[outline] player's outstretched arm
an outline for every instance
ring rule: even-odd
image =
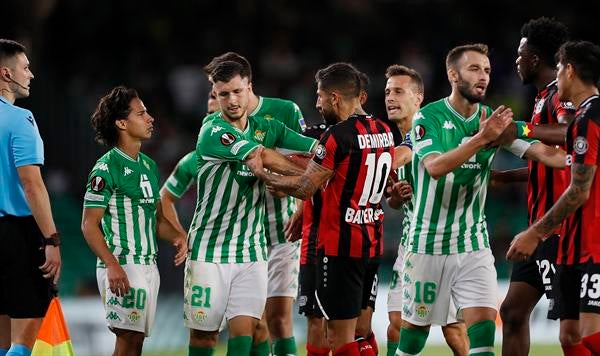
[[[480,124],[480,129],[478,133],[456,148],[442,154],[434,153],[427,155],[423,160],[424,166],[430,176],[434,179],[438,179],[459,167],[475,154],[489,143],[495,140],[511,122],[513,114],[511,109],[503,106],[499,106],[488,119],[484,110],[481,111]]]
[[[525,153],[524,158],[537,161],[549,167],[556,168],[564,168],[566,165],[566,152],[559,148],[553,146],[549,146],[540,142],[534,142],[527,150]]]
[[[105,208],[84,208],[83,212],[81,228],[86,241],[96,256],[106,265],[107,271],[107,277],[109,281],[109,286],[112,292],[119,296],[123,296],[128,293],[130,287],[126,273],[120,265],[116,258],[109,249],[105,241],[104,236],[100,228],[100,224],[104,214]]]
[[[48,238],[57,232],[52,215],[50,202],[48,193],[41,175],[40,167],[36,165],[26,165],[17,168],[18,175],[24,190],[25,196],[34,218],[38,226],[44,237]],[[44,273],[44,278],[51,278],[55,285],[58,281],[60,276],[61,266],[61,258],[59,246],[45,245],[45,263],[40,268]]]
[[[571,181],[569,186],[550,210],[540,219],[526,230],[515,236],[507,253],[507,259],[512,260],[520,260],[527,259],[533,252],[541,240],[547,236],[569,216],[585,203],[589,197],[591,187],[597,166],[578,163],[573,163],[571,170]]]
[[[301,175],[304,173],[304,169],[287,158],[283,155],[276,151],[272,149],[265,148],[261,152],[261,158],[263,162],[263,166],[273,172],[280,174],[289,176],[292,175]]]
[[[396,169],[412,161],[412,150],[409,146],[401,145],[394,148],[394,157],[392,165],[392,169]]]
[[[548,144],[555,145],[562,145],[565,143],[568,124],[545,124],[533,125],[530,123],[522,121],[516,121],[510,123],[504,131],[495,141],[490,144],[492,147],[509,144],[517,138],[531,138],[536,139]]]
[[[163,210],[161,202],[157,202],[157,207],[156,213],[157,221],[157,233],[160,238],[171,242],[176,249],[176,253],[174,258],[174,262],[177,267],[184,262],[188,252],[187,241],[187,237],[185,232],[181,225],[177,226],[163,214]]]

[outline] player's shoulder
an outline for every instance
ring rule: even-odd
[[[105,172],[106,175],[110,174],[111,170],[115,169],[117,164],[118,158],[114,149],[111,149],[97,159],[91,171],[94,174]]]
[[[139,153],[141,163],[149,169],[156,169],[158,166],[156,162],[150,157],[146,154],[142,152]]]
[[[179,162],[197,161],[197,154],[195,150],[189,152],[181,158]]]
[[[217,137],[222,134],[223,134],[227,131],[235,130],[233,126],[222,118],[220,114],[217,114],[217,116],[213,117],[207,122],[203,123],[198,136],[204,137],[208,136],[208,137],[217,135]]]
[[[34,127],[36,126],[34,117],[33,113],[29,110],[24,108],[7,103],[6,108],[5,115],[12,117],[12,121],[11,125],[14,125],[20,127]]]
[[[597,124],[600,124],[600,97],[596,95],[587,99],[580,105],[579,110],[579,116],[584,119],[590,120]]]
[[[436,119],[441,120],[443,116],[444,116],[450,111],[446,102],[446,98],[443,98],[436,101],[429,103],[421,108],[415,115],[414,120],[420,120],[427,119],[434,120]]]
[[[277,109],[294,109],[298,107],[293,101],[286,99],[270,97],[262,97],[262,104],[263,106],[272,108]]]

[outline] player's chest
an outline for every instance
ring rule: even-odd
[[[117,180],[116,188],[115,192],[118,197],[127,198],[134,204],[154,206],[159,198],[159,186],[158,177],[148,169],[141,169],[137,163],[134,163],[130,165],[123,165],[121,168],[121,172]]]

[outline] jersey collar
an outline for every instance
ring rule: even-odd
[[[261,108],[263,103],[263,98],[262,96],[258,96],[259,100],[257,107],[254,109],[252,113],[248,114],[248,116],[253,116],[257,114]]]
[[[478,114],[482,108],[481,107],[481,103],[478,103],[478,109],[468,118],[466,118],[456,111],[452,106],[449,101],[449,97],[445,97],[447,98],[444,98],[444,102],[447,107],[452,113],[464,121],[470,121],[477,117]]]
[[[137,160],[136,160],[129,156],[124,152],[119,149],[118,147],[114,147],[114,150],[119,154],[124,157],[124,158],[133,162],[139,162],[140,158],[140,157],[139,153],[138,156]]]
[[[11,105],[9,101],[7,100],[9,99],[7,99],[1,95],[0,96],[0,102]]]

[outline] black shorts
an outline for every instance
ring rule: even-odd
[[[378,284],[377,272],[379,265],[379,259],[366,259],[325,255],[320,252],[317,263],[317,272],[316,299],[322,314],[327,320],[338,320],[351,319],[359,316],[363,308],[371,307],[374,311]]]
[[[514,263],[511,275],[510,282],[525,282],[538,290],[540,294],[545,294],[549,302],[548,318],[555,320],[559,317],[555,307],[555,297],[553,291],[553,281],[556,269],[556,262],[559,238],[559,235],[553,235],[548,238],[539,244],[535,252],[527,261]]]
[[[299,314],[305,315],[307,317],[321,317],[323,316],[316,301],[315,295],[317,274],[316,273],[317,267],[315,263],[300,264],[298,300]]]
[[[7,315],[11,318],[39,318],[44,317],[50,302],[53,296],[54,290],[50,280],[44,278],[39,266],[44,265],[45,255],[42,245],[43,236],[32,216],[23,217],[5,216],[0,218],[0,315]]]
[[[581,312],[600,314],[600,263],[595,263],[590,259],[587,263],[575,265],[558,265],[553,286],[558,313],[561,320],[578,320]]]

